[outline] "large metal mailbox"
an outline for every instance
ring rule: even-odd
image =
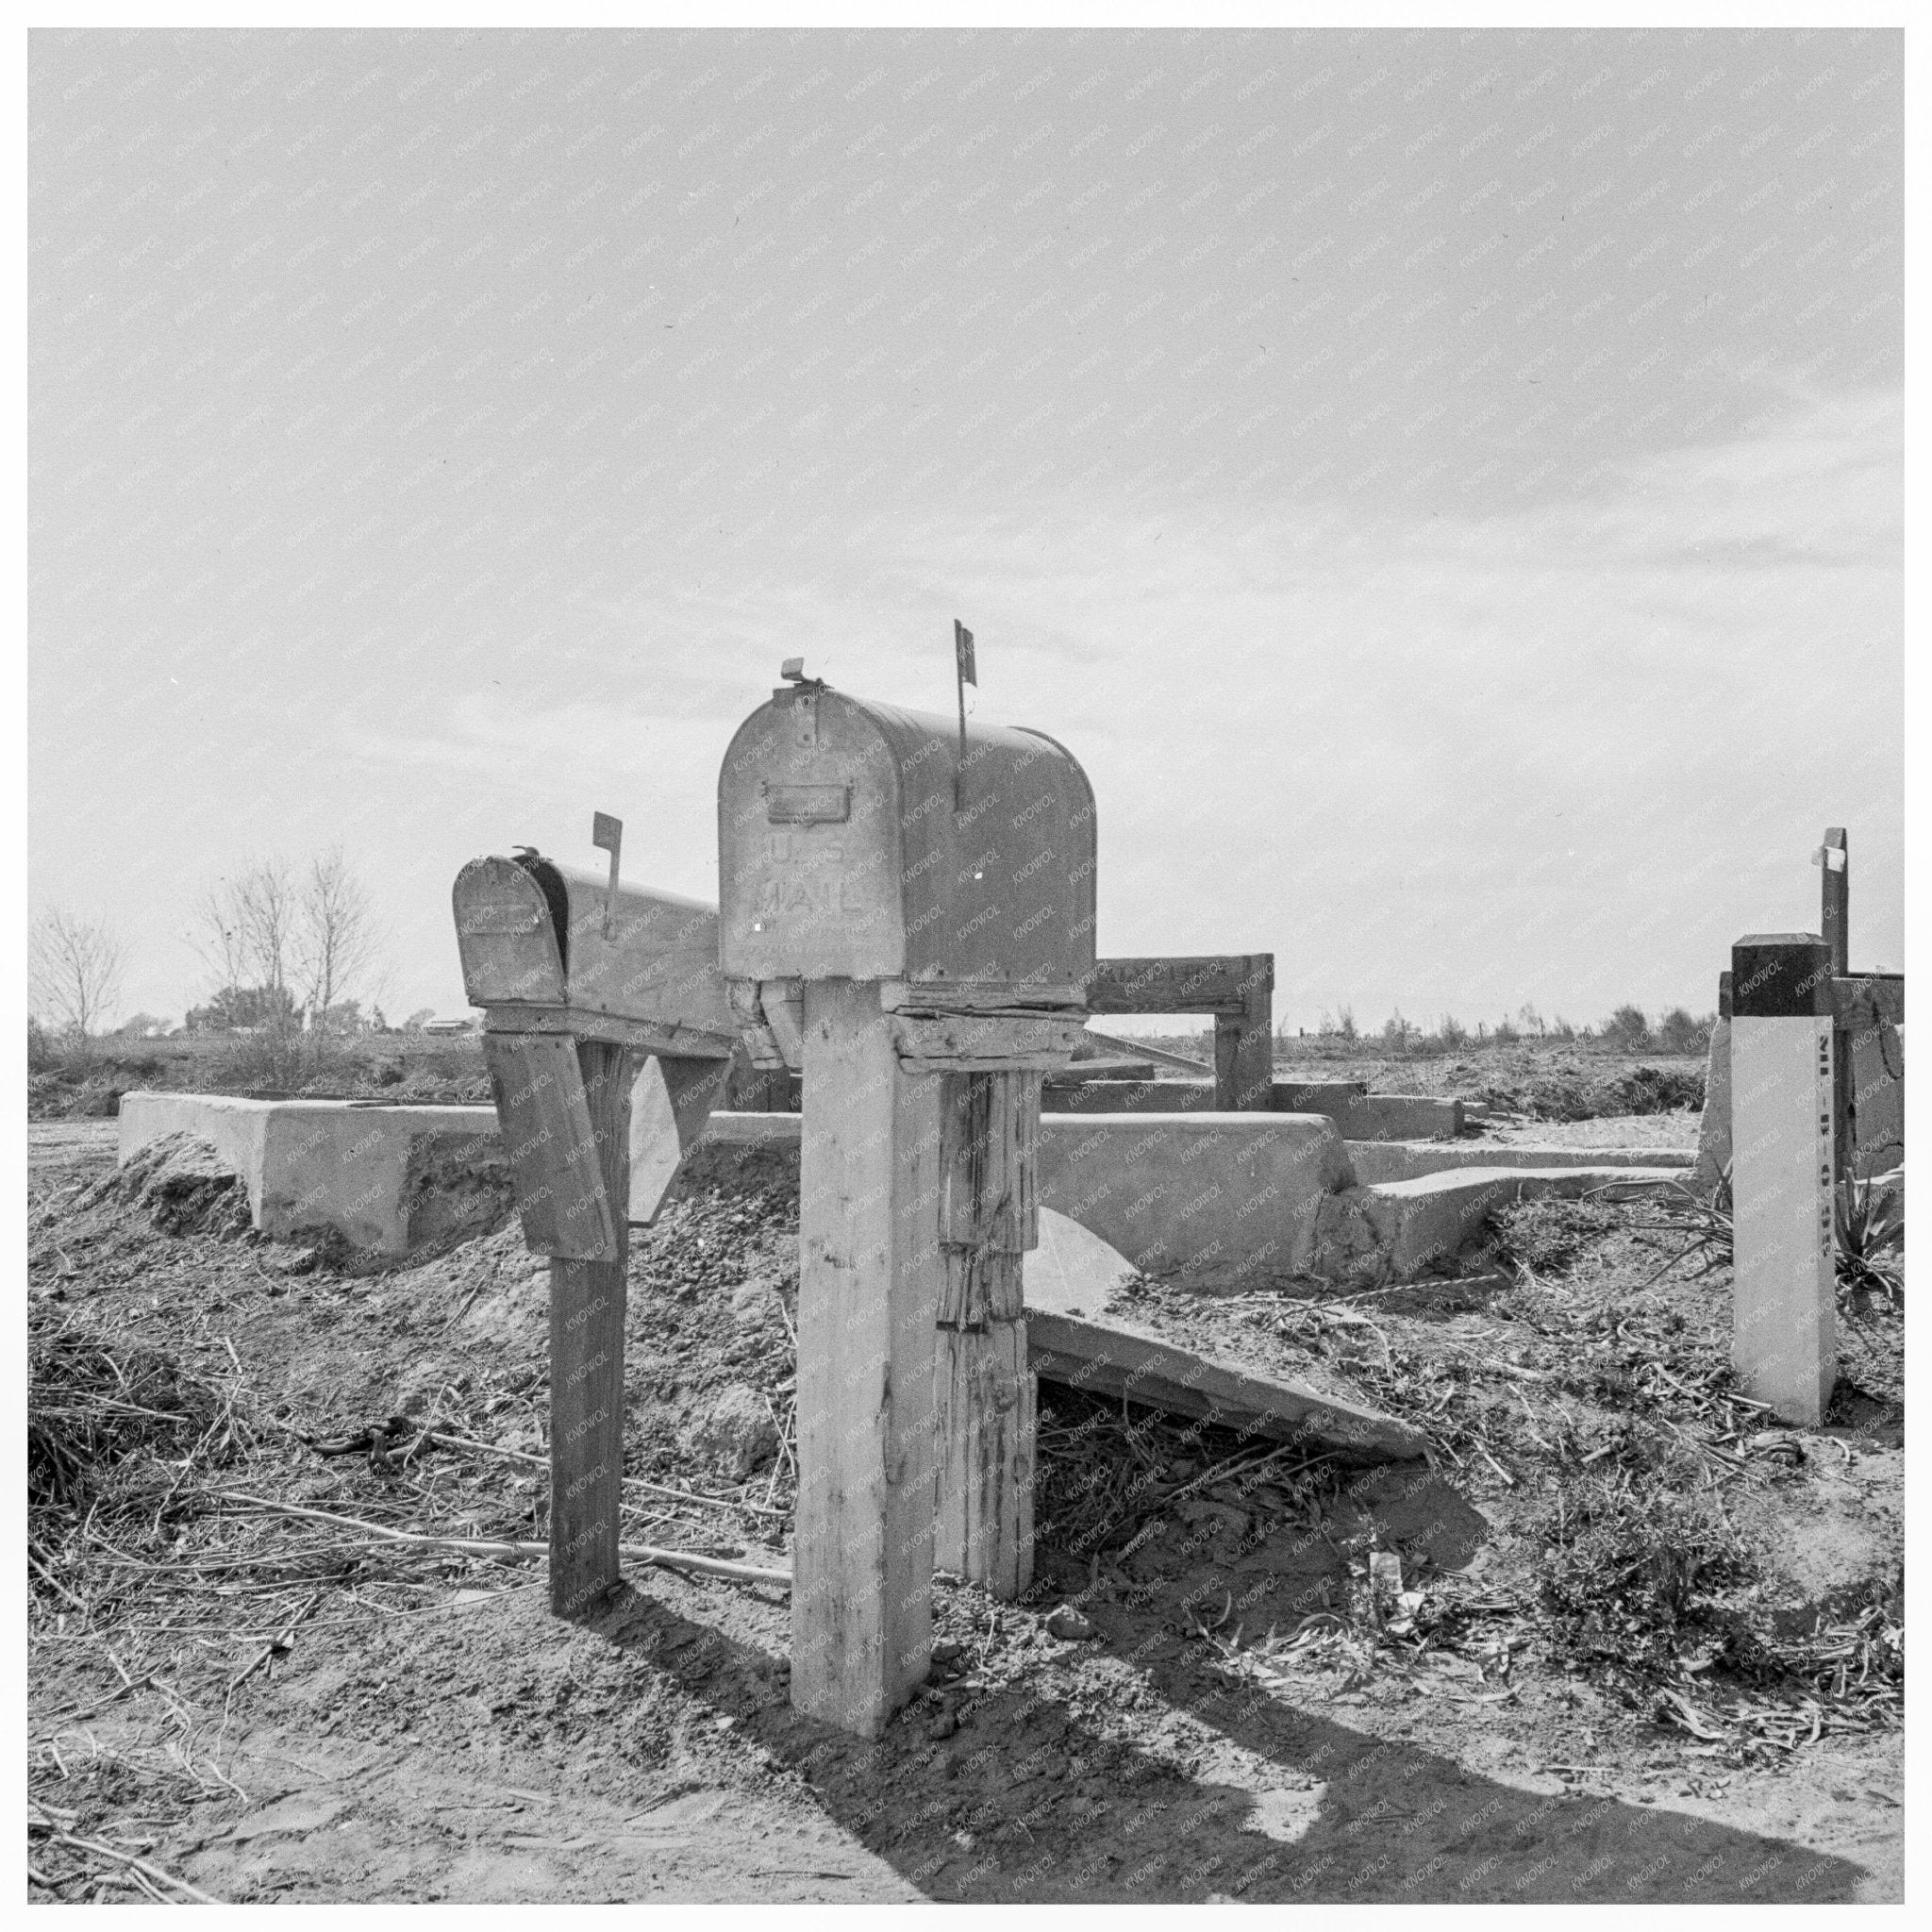
[[[566,1008],[583,1024],[572,1029],[593,1037],[602,1019],[663,1036],[643,1042],[667,1049],[728,1054],[740,1031],[718,964],[718,914],[714,908],[670,893],[622,883],[613,893],[605,879],[532,854],[478,858],[464,867],[454,885],[454,908],[466,992],[472,1004],[492,1009],[513,1007]]]
[[[866,702],[808,680],[778,691],[738,729],[720,775],[720,964],[731,980],[891,980],[994,987],[1013,984],[1074,1006],[1094,962],[1095,819],[1092,790],[1076,759],[1044,733],[970,722],[962,758],[956,721]]]

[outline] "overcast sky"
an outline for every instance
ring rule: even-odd
[[[185,935],[202,885],[258,856],[343,846],[390,928],[389,1013],[462,1010],[448,887],[464,859],[523,842],[588,865],[593,808],[624,818],[627,874],[715,897],[715,777],[725,742],[789,657],[857,694],[947,711],[955,615],[977,633],[981,716],[1045,728],[1081,758],[1099,797],[1101,952],[1274,951],[1278,1017],[1491,1021],[1523,1004],[1593,1021],[1623,1001],[1707,1009],[1739,935],[1816,926],[1820,831],[1850,826],[1854,965],[1901,964],[1901,42],[1896,33],[38,33],[31,47],[31,896],[118,924],[133,957],[124,1005],[176,1017],[209,988]]]

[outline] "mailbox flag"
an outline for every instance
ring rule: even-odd
[[[973,633],[955,619],[956,650],[958,676],[961,683],[972,683],[976,687],[976,672]]]

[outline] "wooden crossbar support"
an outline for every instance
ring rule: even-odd
[[[564,1033],[528,1034],[486,1032],[483,1047],[526,1243],[535,1254],[570,1259],[604,1260],[614,1255],[614,1228],[625,1217],[611,1206],[626,1196],[607,1191],[578,1041]]]
[[[1272,1108],[1274,955],[1108,958],[1097,961],[1086,991],[1089,1010],[1097,1014],[1181,1013],[1212,1015],[1215,1022],[1215,1104],[1218,1110],[1268,1110]]]
[[[712,1111],[723,1099],[732,1065],[731,1060],[653,1054],[641,1059],[633,1081],[628,1135],[629,1169],[626,1219],[634,1225],[652,1224],[683,1159],[703,1134]]]

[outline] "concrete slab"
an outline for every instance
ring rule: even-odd
[[[1462,1130],[1463,1119],[1460,1100],[1430,1095],[1364,1094],[1322,1110],[1330,1113],[1345,1140],[1353,1141],[1453,1139]]]
[[[1028,1363],[1041,1379],[1205,1420],[1252,1437],[1336,1447],[1366,1460],[1416,1458],[1426,1452],[1421,1432],[1331,1389],[1181,1348],[1108,1306],[1132,1271],[1125,1258],[1092,1233],[1049,1208],[1040,1209],[1041,1246],[1024,1258]]]
[[[1619,1182],[1686,1181],[1684,1167],[1574,1167],[1511,1168],[1490,1166],[1454,1168],[1408,1179],[1347,1190],[1324,1202],[1317,1235],[1315,1273],[1336,1282],[1381,1282],[1408,1279],[1464,1255],[1481,1243],[1494,1209],[1520,1200],[1543,1197],[1576,1198],[1595,1188]]]
[[[1107,1314],[1124,1287],[1136,1276],[1131,1264],[1112,1246],[1075,1221],[1048,1208],[1038,1213],[1039,1246],[1023,1257],[1024,1296],[1029,1312],[1037,1307],[1066,1314],[1099,1318]]]
[[[1407,1180],[1430,1174],[1478,1167],[1500,1167],[1530,1169],[1633,1167],[1691,1169],[1697,1157],[1689,1149],[1541,1145],[1530,1142],[1451,1144],[1350,1141],[1349,1152],[1357,1181],[1365,1186]]]
[[[1462,1128],[1461,1102],[1437,1095],[1370,1094],[1359,1081],[1312,1082],[1275,1081],[1271,1089],[1271,1112],[1292,1114],[1322,1114],[1334,1120],[1345,1140],[1453,1139]],[[1161,1114],[1214,1111],[1215,1094],[1211,1081],[1091,1079],[1074,1086],[1048,1085],[1043,1108],[1047,1114],[1141,1113]]]

